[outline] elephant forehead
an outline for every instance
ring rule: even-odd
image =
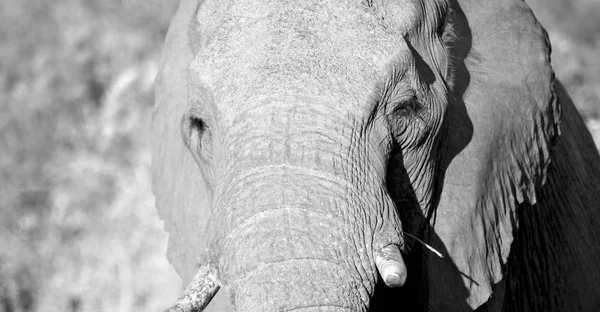
[[[422,14],[417,0],[380,1],[348,0],[344,1],[332,0],[304,0],[300,1],[280,0],[206,0],[200,7],[196,15],[196,29],[201,32],[201,46],[216,42],[224,42],[233,45],[249,36],[262,39],[261,42],[268,38],[285,41],[310,35],[334,42],[341,38],[350,38],[359,43],[371,46],[376,45],[388,45],[388,49],[396,47],[392,44],[417,25]],[[373,2],[386,2],[382,3],[367,5]],[[259,38],[265,34],[267,38]]]
[[[197,15],[201,36],[200,50],[190,68],[193,75],[212,90],[216,101],[223,102],[235,95],[237,101],[246,101],[257,95],[290,95],[333,96],[362,100],[371,93],[376,82],[386,75],[390,61],[399,59],[399,55],[410,53],[400,27],[392,27],[360,1],[351,2],[325,1],[270,1],[258,3],[249,0],[220,2],[208,0]]]

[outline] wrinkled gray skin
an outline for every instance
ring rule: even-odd
[[[600,167],[600,159],[586,128],[561,84],[553,79],[547,35],[521,0],[347,0],[260,1],[254,0],[183,0],[169,30],[157,87],[154,121],[154,188],[159,212],[170,235],[169,258],[186,283],[200,266],[216,268],[212,272],[221,289],[205,311],[421,311],[500,311],[597,311],[600,306]],[[401,249],[409,278],[403,286],[391,289],[382,283],[376,257],[384,247]],[[417,238],[441,253],[440,258]]]

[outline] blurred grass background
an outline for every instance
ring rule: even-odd
[[[164,257],[167,237],[155,212],[150,189],[150,153],[148,147],[150,116],[153,103],[153,82],[166,29],[177,5],[176,1],[144,0],[0,0],[0,9],[0,311],[160,311],[181,292],[179,279]]]
[[[153,82],[166,29],[176,6],[176,1],[144,0],[0,0],[0,312],[43,311],[159,311],[171,303],[181,290],[181,282],[164,257],[167,237],[155,212],[150,187],[149,123],[153,100]],[[600,145],[600,2],[596,0],[530,0],[532,7],[548,30],[554,47],[553,62],[558,76],[566,85]]]

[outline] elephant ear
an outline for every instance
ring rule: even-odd
[[[536,197],[545,181],[552,141],[559,135],[560,112],[554,93],[554,75],[550,63],[550,47],[546,33],[523,0],[453,0],[449,23],[453,24],[455,42],[449,47],[465,63],[455,64],[454,83],[455,100],[448,106],[448,135],[442,148],[442,153],[451,157],[445,160],[445,173],[439,205],[432,223],[435,234],[439,237],[438,246],[442,249],[446,248],[449,256],[459,271],[467,291],[465,295],[467,304],[474,309],[486,302],[492,295],[495,285],[501,281],[518,222],[516,210],[521,203],[536,204]],[[429,263],[429,273],[432,278],[447,259],[436,259],[440,264]],[[440,289],[442,283],[430,282],[430,298],[437,296],[436,292],[449,291]]]
[[[165,230],[169,233],[169,239],[167,255],[169,260],[183,280],[186,286],[198,269],[199,250],[203,250],[202,233],[207,221],[212,200],[210,193],[198,167],[183,142],[180,127],[183,115],[187,112],[188,104],[187,69],[194,56],[190,46],[189,29],[198,4],[198,0],[181,0],[176,14],[171,23],[166,39],[161,62],[161,68],[156,81],[155,105],[152,124],[153,140],[152,144],[153,162],[153,190],[159,215],[164,221]]]

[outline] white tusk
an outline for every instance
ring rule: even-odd
[[[388,245],[376,253],[375,262],[377,268],[385,283],[389,287],[398,287],[405,284],[407,276],[407,270],[399,249],[397,245]]]
[[[202,265],[193,279],[184,292],[184,293],[171,308],[170,308],[165,312],[201,312],[208,305],[219,289],[219,285],[217,283],[216,275],[211,265]]]

